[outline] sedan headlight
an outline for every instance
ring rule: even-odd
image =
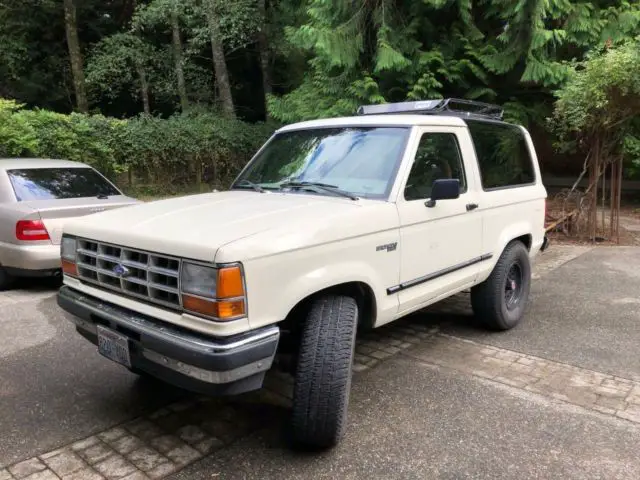
[[[244,316],[246,312],[246,296],[242,269],[240,265],[234,265],[222,267],[215,267],[183,261],[180,282],[183,308],[187,311],[217,320],[232,320]]]
[[[77,243],[76,238],[63,235],[60,246],[61,264],[63,273],[73,276],[77,276],[77,268],[76,264],[77,260]]]

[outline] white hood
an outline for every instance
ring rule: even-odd
[[[288,242],[287,249],[305,247],[304,243],[314,242],[313,232],[320,229],[327,233],[327,227],[333,232],[337,226],[343,236],[347,233],[339,225],[343,223],[349,233],[362,234],[361,229],[354,220],[363,207],[393,207],[384,202],[362,200],[354,201],[348,198],[290,193],[261,193],[250,191],[229,191],[189,196],[152,202],[96,214],[75,220],[65,225],[64,232],[73,235],[134,248],[204,261],[213,261],[219,248],[236,241],[265,231],[296,232],[295,246]],[[251,252],[242,252],[242,258],[235,258],[239,261],[253,256]],[[325,234],[315,241],[330,241]],[[377,229],[375,223],[371,221],[370,230]]]

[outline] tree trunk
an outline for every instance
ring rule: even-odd
[[[616,243],[619,244],[620,242],[620,217],[621,195],[622,190],[623,168],[623,157],[624,156],[620,155],[616,162],[618,166],[617,176],[618,174],[617,183],[618,187],[617,188],[615,203],[616,219]]]
[[[131,20],[136,8],[137,4],[137,0],[125,0],[121,8],[120,13],[118,17],[118,22],[121,27],[124,26]]]
[[[269,115],[267,100],[267,96],[272,93],[272,87],[269,63],[270,58],[269,51],[269,47],[267,29],[266,0],[258,0],[258,7],[261,20],[261,24],[258,36],[258,40],[260,57],[260,61],[265,107],[265,111],[267,118]]]
[[[597,230],[597,209],[599,174],[602,150],[601,145],[601,138],[596,135],[594,146],[594,154],[592,160],[590,174],[590,183],[592,190],[591,192],[588,222],[588,229],[591,242],[596,242]]]
[[[149,94],[149,87],[144,67],[139,63],[137,63],[136,68],[138,75],[140,83],[140,90],[141,98],[143,103],[143,107],[145,114],[151,114]]]
[[[223,110],[226,115],[230,117],[235,117],[233,100],[226,62],[221,37],[219,25],[214,10],[214,0],[209,0],[206,11],[208,24],[210,32],[213,62],[216,79]]]
[[[180,31],[180,27],[177,12],[173,9],[170,17],[172,32],[172,43],[176,74],[178,86],[178,90],[182,111],[185,111],[188,107],[188,99],[184,74],[182,58],[182,51],[183,53]]]
[[[80,112],[87,113],[89,109],[86,91],[83,67],[83,62],[77,30],[76,13],[76,9],[73,0],[64,0],[64,6],[65,28],[73,79],[77,108]]]

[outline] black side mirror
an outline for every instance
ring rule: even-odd
[[[435,207],[437,201],[442,200],[455,199],[459,198],[460,192],[460,183],[459,179],[439,179],[434,181],[432,188],[430,199],[424,204],[430,208]]]

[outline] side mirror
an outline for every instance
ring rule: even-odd
[[[459,179],[439,179],[434,181],[432,186],[431,197],[425,204],[428,208],[433,208],[438,200],[446,200],[459,198],[460,192],[460,183]]]

